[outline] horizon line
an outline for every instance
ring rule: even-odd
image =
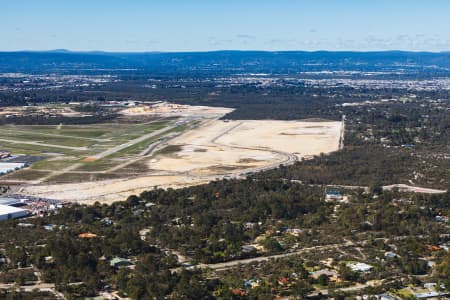
[[[126,50],[128,51],[104,50],[81,50],[61,49],[31,50],[24,49],[20,50],[0,50],[0,53],[22,53],[26,52],[33,53],[44,53],[48,52],[61,53],[95,53],[114,54],[118,53],[141,54],[155,54],[198,53],[230,52],[255,52],[278,53],[282,52],[286,53],[291,52],[318,53],[316,52],[343,53],[347,52],[360,53],[372,53],[393,52],[420,53],[443,54],[450,53],[450,49],[442,51],[422,50],[406,50],[394,49],[372,50],[329,50],[325,49],[317,50],[303,50],[299,49],[295,50],[267,50],[249,49],[245,50],[231,49],[203,50],[173,50],[135,51]]]

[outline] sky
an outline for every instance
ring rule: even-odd
[[[450,51],[450,0],[444,0],[0,0],[0,51],[67,49],[77,51],[125,51],[129,52],[160,51],[263,50],[332,50],[376,51],[381,50]]]

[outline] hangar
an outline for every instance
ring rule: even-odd
[[[13,219],[24,217],[29,215],[29,212],[26,210],[19,208],[0,204],[0,221],[4,220]]]
[[[0,197],[0,205],[4,205],[17,207],[25,205],[25,203],[19,199],[6,197]]]
[[[0,162],[0,175],[3,175],[25,167],[28,165],[25,163],[18,163]]]

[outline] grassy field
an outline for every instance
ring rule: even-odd
[[[1,177],[2,179],[11,180],[26,180],[24,181],[30,180],[30,181],[34,180],[38,180],[38,179],[48,175],[50,173],[48,172],[35,170],[25,169],[24,170],[20,170],[16,172],[12,173],[6,175]]]
[[[34,141],[47,144],[68,146],[71,147],[86,147],[96,142],[94,140],[82,138],[78,138],[62,136],[44,134],[32,132],[15,131],[11,130],[0,129],[0,135],[2,139],[10,139],[16,141],[28,142],[29,141]]]
[[[61,155],[80,155],[80,151],[60,148],[51,147],[40,145],[35,145],[16,143],[0,141],[0,149],[9,151],[15,155],[17,154],[32,155],[43,156],[47,156],[50,152],[50,154],[55,153]]]
[[[98,160],[90,161],[86,159],[113,147],[123,144],[172,124],[176,120],[159,120],[151,122],[146,122],[137,124],[127,123],[122,124],[118,123],[105,124],[49,126],[35,125],[5,125],[0,128],[0,149],[10,151],[14,155],[32,155],[45,157],[45,159],[33,164],[31,167],[9,175],[3,179],[26,180],[36,180],[42,177],[68,169],[74,173],[70,174],[58,174],[58,181],[69,181],[90,180],[89,175],[92,180],[103,178],[117,178],[121,174],[108,174],[106,171],[129,160],[138,158],[141,152],[168,134],[173,134],[187,128],[177,128],[170,130],[163,134],[155,136],[131,145],[108,156]],[[119,173],[128,173],[129,170],[120,170]],[[55,181],[55,177],[48,180]],[[71,169],[72,165],[77,167]]]
[[[69,159],[71,158],[65,159],[59,159],[59,157],[58,156],[58,160],[52,160],[46,159],[48,160],[43,160],[33,164],[31,167],[32,170],[60,170],[66,168],[75,163],[79,162],[79,160],[77,159]]]
[[[68,136],[77,139],[94,139],[111,132],[111,125],[99,124],[94,125],[65,125],[61,126],[33,125],[3,125],[0,131],[0,133],[2,136],[4,132],[12,131],[25,133],[31,133],[34,135],[45,135],[64,136]]]
[[[83,162],[83,164],[75,170],[77,171],[94,172],[98,172],[105,171],[119,164],[119,162],[116,162],[111,160],[107,158],[103,159],[102,159],[90,162]]]

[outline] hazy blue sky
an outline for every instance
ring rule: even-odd
[[[199,51],[225,49],[298,50],[383,50],[391,49],[439,51],[450,51],[450,0],[0,0],[0,51],[29,49],[34,50],[59,49],[121,51]]]

